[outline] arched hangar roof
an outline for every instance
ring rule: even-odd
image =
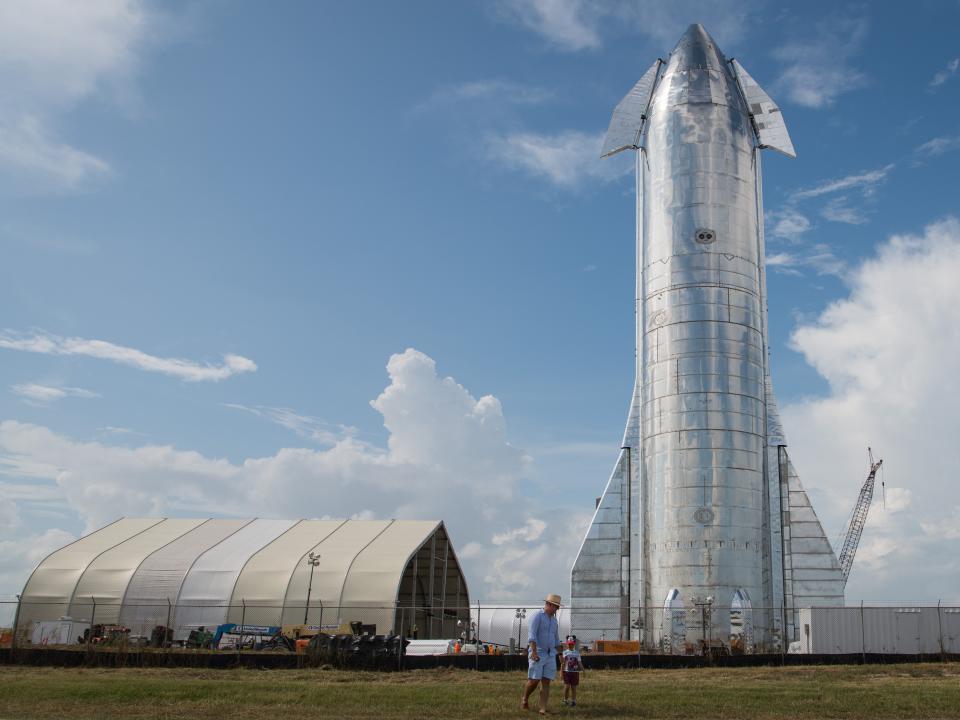
[[[123,518],[52,553],[40,563],[25,585],[17,622],[19,632],[27,631],[38,620],[56,620],[65,615],[77,620],[126,625],[132,633],[148,635],[155,625],[173,625],[178,638],[199,627],[214,628],[223,623],[275,626],[307,622],[333,628],[353,620],[376,625],[379,633],[401,629],[401,608],[411,608],[405,616],[427,625],[424,634],[444,632],[444,617],[455,622],[457,609],[470,606],[466,583],[442,521]],[[306,561],[311,552],[317,558],[313,567]]]

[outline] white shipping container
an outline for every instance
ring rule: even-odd
[[[960,653],[960,608],[914,607],[818,607],[800,609],[798,631],[799,651],[803,653],[828,654],[888,653],[897,654],[913,654]]]

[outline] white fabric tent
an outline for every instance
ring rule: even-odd
[[[375,626],[379,634],[417,626],[421,637],[454,636],[457,621],[469,618],[468,588],[442,522],[432,521],[123,518],[51,554],[40,563],[25,586],[17,622],[18,638],[28,637],[35,622],[64,618],[127,626],[133,635],[149,636],[155,626],[170,623],[178,640],[201,627],[211,630],[224,623],[267,626],[303,623],[305,610],[310,624],[322,624],[328,631],[351,622]],[[314,567],[306,561],[311,552],[318,558]]]

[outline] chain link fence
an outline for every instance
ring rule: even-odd
[[[402,638],[396,646],[403,655],[520,655],[526,652],[530,622],[541,605],[473,605],[469,607],[337,606],[285,606],[243,601],[228,605],[212,603],[125,603],[92,597],[65,602],[0,601],[0,647],[23,648],[49,647],[97,649],[106,648],[174,650],[303,652],[315,636]],[[564,608],[558,613],[561,640],[574,633],[583,655],[649,655],[700,656],[786,654],[960,654],[960,606],[866,606],[801,609],[714,606],[705,602],[692,607],[584,608]]]

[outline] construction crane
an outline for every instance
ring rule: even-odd
[[[846,529],[839,561],[843,578],[847,579],[850,573],[861,537],[865,526],[873,495],[876,475],[882,464],[882,459],[875,462],[872,453],[872,449],[868,447],[868,452],[870,468],[868,476],[862,487]]]

